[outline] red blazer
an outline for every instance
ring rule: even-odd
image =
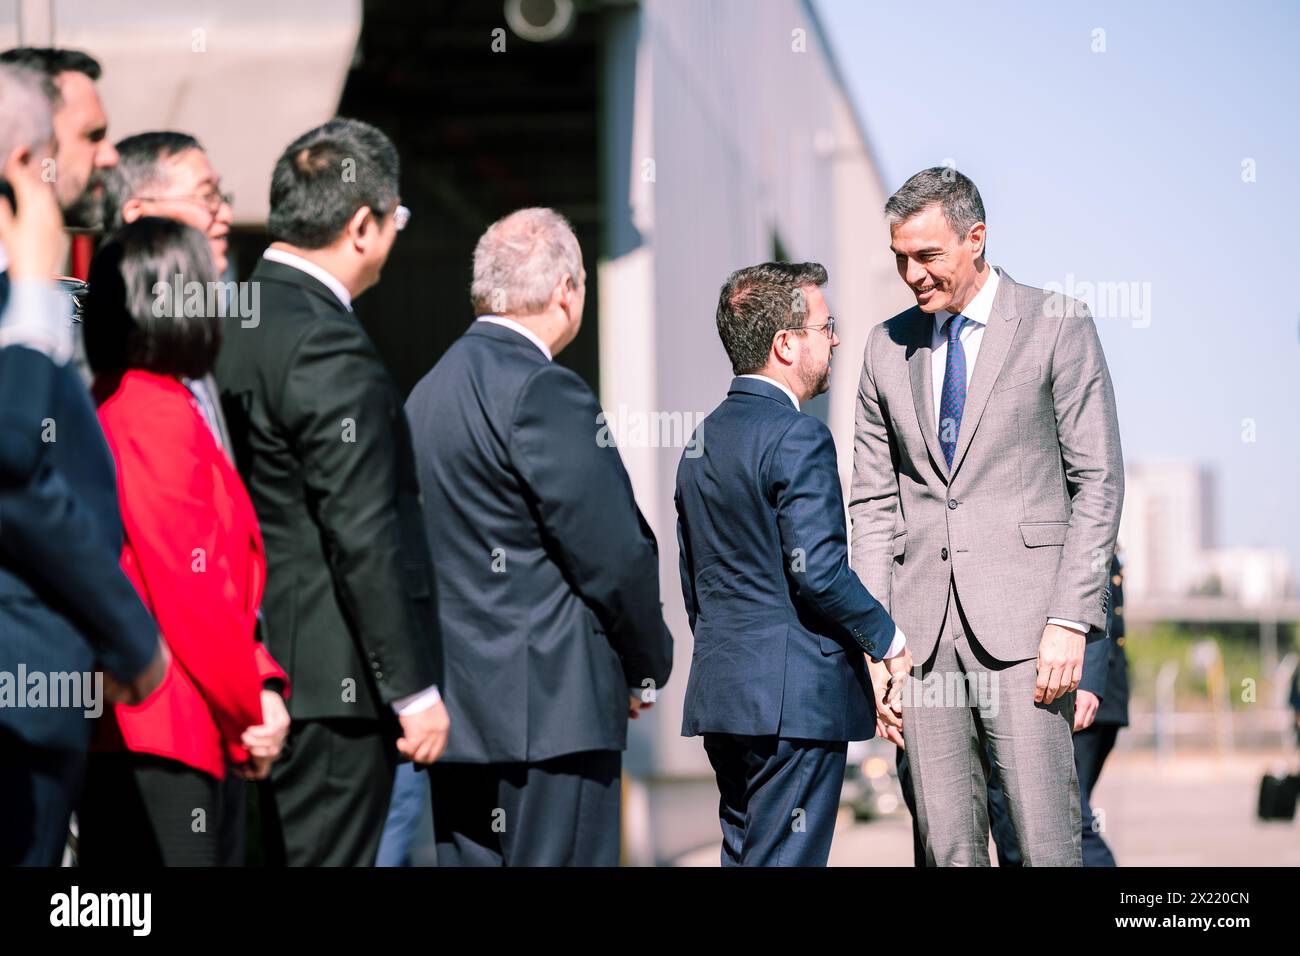
[[[227,760],[237,764],[249,759],[239,740],[245,728],[263,722],[260,696],[263,680],[276,677],[288,684],[287,676],[255,636],[256,614],[264,591],[266,565],[259,525],[245,488],[226,454],[220,449],[188,389],[176,379],[134,369],[118,380],[97,380],[95,386],[99,418],[116,463],[118,492],[125,534],[121,563],[156,621],[173,659],[160,687],[138,706],[112,705],[98,724],[95,749],[122,749],[168,757],[222,779]]]

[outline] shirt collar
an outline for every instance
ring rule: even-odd
[[[976,295],[961,313],[968,322],[983,326],[988,324],[999,280],[997,269],[990,267],[990,275]],[[945,310],[941,310],[934,315],[934,327],[937,335],[943,336],[943,325],[954,313]]]
[[[800,410],[800,403],[797,397],[785,384],[767,376],[757,373],[748,373],[737,377],[746,378],[761,380],[776,386],[788,396],[796,410]]]
[[[5,248],[2,243],[0,246],[0,273],[6,272],[8,268],[9,262]]]
[[[281,249],[269,248],[263,252],[263,258],[275,262],[294,268],[311,276],[319,281],[329,289],[349,311],[352,311],[352,298],[346,287],[333,275],[318,265],[300,256]]]
[[[477,321],[486,322],[508,328],[527,338],[532,343],[544,354],[548,361],[553,360],[553,356],[550,350],[542,340],[531,329],[512,319],[497,315],[484,315],[477,317]]]

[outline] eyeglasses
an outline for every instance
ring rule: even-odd
[[[781,330],[804,331],[825,331],[828,338],[833,339],[835,335],[835,318],[832,316],[828,316],[827,322],[819,326],[814,326],[782,327]]]
[[[209,213],[215,217],[222,205],[233,205],[234,197],[232,193],[216,191],[202,193],[184,196],[140,196],[136,198],[142,201],[154,202],[175,201],[197,202],[205,206]]]

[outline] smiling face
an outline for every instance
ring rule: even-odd
[[[207,237],[218,274],[224,273],[227,265],[227,247],[232,217],[231,207],[222,197],[220,180],[203,150],[191,148],[163,160],[161,182],[141,190],[149,195],[145,198],[134,197],[123,208],[123,219],[129,222],[143,216],[154,216],[176,220],[197,229]]]
[[[980,274],[984,271],[983,256],[986,226],[982,222],[974,224],[964,236],[959,236],[948,223],[938,202],[931,204],[915,215],[891,226],[891,250],[895,255],[899,275],[912,291],[921,310],[929,314],[945,311],[956,313],[965,307],[978,291]]]

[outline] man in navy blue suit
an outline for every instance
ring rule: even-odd
[[[629,719],[639,719],[671,675],[672,639],[661,614],[657,541],[639,509],[617,447],[599,439],[600,405],[581,377],[552,360],[579,335],[586,291],[582,251],[566,219],[550,208],[524,208],[502,217],[485,231],[475,246],[471,295],[477,318],[414,389],[407,402],[425,521],[437,560],[435,603],[447,659],[443,692],[454,728],[442,758],[429,769],[438,866],[617,866],[620,852],[621,770]]]
[[[49,280],[60,254],[62,221],[54,192],[42,176],[51,141],[48,105],[37,76],[0,64],[0,156],[18,208],[0,201],[0,514],[0,865],[55,865],[59,860],[82,778],[93,717],[109,699],[138,703],[159,684],[167,662],[154,624],[118,563],[122,533],[112,461],[88,393],[68,359],[73,351],[67,303]],[[105,672],[101,695],[91,676],[100,669]]]
[[[831,354],[838,341],[820,286],[827,282],[826,270],[816,263],[768,263],[736,271],[721,289],[716,324],[735,374],[727,398],[700,426],[678,468],[676,490],[682,586],[695,643],[684,709],[683,736],[701,735],[719,785],[723,865],[826,865],[829,853],[844,775],[847,741],[872,737],[877,731],[896,739],[901,727],[897,695],[912,663],[903,634],[849,567],[842,493],[832,435],[822,422],[800,411],[800,404],[828,389]]]

